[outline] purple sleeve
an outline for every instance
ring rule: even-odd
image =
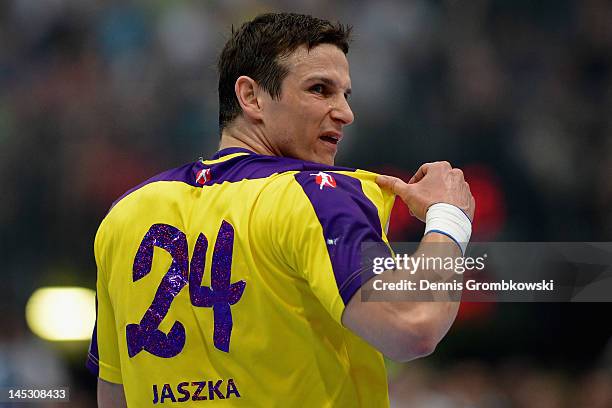
[[[384,243],[382,236],[382,228],[376,207],[366,196],[363,191],[359,180],[349,176],[333,173],[323,173],[326,180],[322,182],[321,176],[313,172],[301,172],[296,174],[295,178],[302,188],[312,205],[322,227],[323,235],[331,262],[337,287],[345,305],[349,302],[354,293],[369,279],[375,275],[367,265],[362,268],[362,244],[372,242],[380,244]],[[367,253],[368,258],[375,256],[389,257],[391,253],[386,244],[370,246],[380,254]]]

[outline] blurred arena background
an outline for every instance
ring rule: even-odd
[[[343,143],[337,163],[409,177],[423,161],[446,160],[464,169],[478,203],[473,239],[484,241],[612,241],[612,3],[605,0],[346,1],[199,1],[5,0],[0,3],[0,180],[3,190],[0,206],[3,293],[0,297],[0,386],[71,386],[71,407],[91,407],[95,402],[95,379],[84,371],[87,340],[51,340],[35,326],[48,325],[55,315],[60,333],[91,332],[93,299],[86,293],[84,305],[55,310],[38,298],[39,310],[31,294],[41,287],[96,287],[92,245],[96,228],[112,202],[126,190],[162,170],[215,153],[218,141],[215,61],[232,26],[267,10],[304,12],[354,25],[355,40],[349,53],[353,86],[352,105],[356,118]],[[464,304],[454,327],[432,357],[404,365],[388,364],[393,407],[612,407],[612,308],[610,304]],[[401,207],[395,208],[390,237],[395,240],[417,240],[423,228]],[[61,293],[59,299],[72,299],[73,294]]]

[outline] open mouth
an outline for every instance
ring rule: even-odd
[[[324,135],[319,138],[323,140],[323,141],[337,145],[340,139],[340,138],[336,136]]]
[[[322,136],[321,139],[325,141],[330,143],[337,144],[338,142],[338,140],[330,136]]]

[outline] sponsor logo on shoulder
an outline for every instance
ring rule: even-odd
[[[320,186],[320,190],[321,190],[325,187],[337,188],[336,187],[336,182],[332,175],[329,174],[321,171],[319,172],[314,174],[310,174],[311,176],[315,176],[315,182]]]
[[[198,172],[196,176],[196,182],[201,185],[205,184],[205,183],[211,179],[211,172],[210,168],[206,168],[208,169],[203,169]]]

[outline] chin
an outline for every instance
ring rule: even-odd
[[[316,158],[315,160],[311,160],[316,163],[325,165],[334,166],[335,161],[334,158]]]

